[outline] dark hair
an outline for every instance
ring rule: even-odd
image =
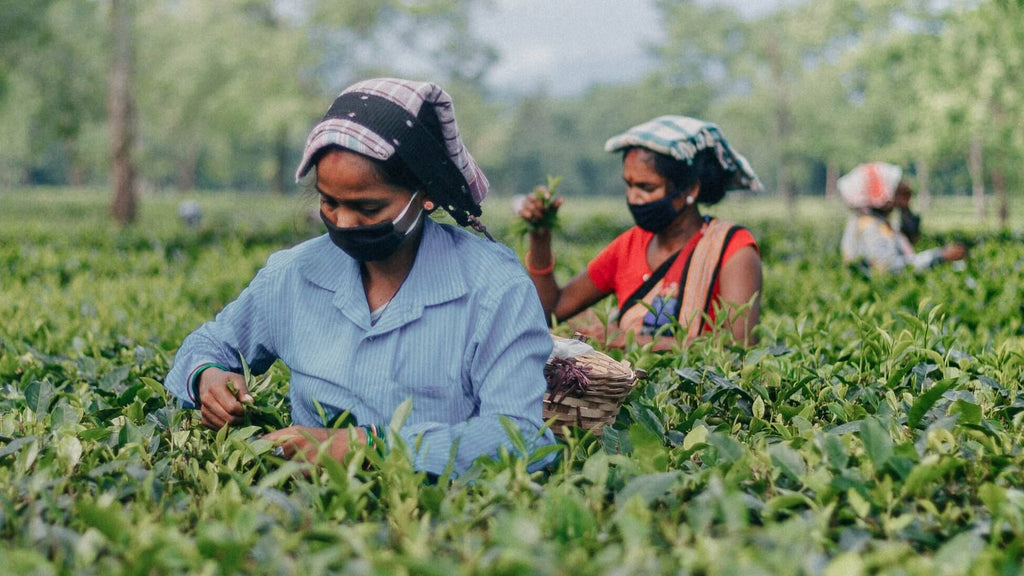
[[[734,173],[722,167],[713,148],[706,148],[696,153],[691,164],[685,161],[678,160],[667,155],[644,148],[654,156],[654,168],[657,173],[668,180],[676,190],[687,190],[699,181],[700,187],[697,199],[699,203],[710,205],[717,204],[725,195],[725,187],[728,180]],[[625,148],[623,159],[632,148]]]

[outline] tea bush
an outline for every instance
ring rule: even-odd
[[[367,451],[315,468],[274,458],[257,425],[211,433],[167,395],[160,383],[182,338],[236,296],[272,252],[321,232],[308,218],[310,198],[233,194],[202,195],[205,221],[193,230],[176,220],[176,195],[144,196],[140,223],[122,231],[108,225],[105,193],[84,190],[0,191],[0,537],[0,563],[11,573],[273,573],[573,574],[606,573],[755,574],[1014,574],[1024,561],[1024,469],[1022,421],[1024,251],[1018,234],[962,225],[965,202],[925,215],[928,245],[959,237],[973,244],[964,267],[943,266],[920,274],[868,279],[842,266],[837,253],[843,212],[828,203],[805,201],[793,216],[768,199],[728,200],[712,211],[750,226],[764,255],[765,279],[760,344],[744,350],[703,338],[676,353],[654,353],[642,346],[613,352],[649,372],[602,438],[570,436],[555,468],[531,475],[522,453],[482,459],[463,477],[430,482],[395,449],[386,458]],[[630,220],[619,200],[568,200],[555,242],[562,282],[577,271]],[[287,367],[276,363],[257,399],[268,415],[287,421]],[[519,251],[504,198],[486,203],[484,223]]]

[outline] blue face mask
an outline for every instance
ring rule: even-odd
[[[386,221],[370,225],[340,228],[329,221],[321,210],[321,218],[333,243],[354,259],[360,262],[385,260],[394,254],[408,239],[416,227],[423,213],[422,209],[412,215],[410,210],[418,191],[398,216],[392,221]]]
[[[671,223],[681,212],[675,209],[673,202],[682,192],[682,190],[675,191],[658,200],[642,204],[628,204],[630,211],[637,226],[647,231],[654,233],[660,232],[667,228]]]

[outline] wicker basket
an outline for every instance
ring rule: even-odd
[[[638,373],[632,369],[627,361],[617,361],[602,353],[596,351],[575,358],[571,361],[585,373],[589,383],[584,390],[579,387],[567,387],[565,382],[556,382],[551,359],[546,367],[545,374],[548,381],[548,390],[544,395],[543,414],[545,420],[556,419],[551,428],[557,437],[564,438],[565,426],[574,426],[591,431],[595,436],[600,436],[604,425],[614,423],[622,404],[637,381]],[[554,341],[566,340],[552,334]]]

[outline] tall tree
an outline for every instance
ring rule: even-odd
[[[0,0],[0,72],[0,97],[4,96],[8,76],[24,56],[41,46],[50,36],[45,20],[47,9],[53,0],[41,0],[33,2],[26,2],[22,0]]]
[[[667,38],[661,52],[668,76],[693,85],[711,87],[715,98],[708,108],[708,119],[722,126],[737,143],[741,143],[764,182],[792,207],[797,188],[808,181],[808,169],[800,164],[800,111],[797,107],[806,66],[828,39],[820,37],[824,22],[820,17],[814,19],[816,26],[808,27],[804,12],[780,9],[751,20],[745,20],[728,8],[708,6],[692,2],[659,2],[667,23]]]
[[[965,155],[971,178],[976,214],[979,219],[985,215],[985,181],[991,182],[999,202],[997,213],[1001,225],[1006,227],[1009,210],[1008,187],[1024,182],[1024,171],[1020,167],[1019,159],[1024,152],[1024,8],[1009,0],[989,0],[970,7],[959,7],[951,12],[932,53],[926,61],[926,73],[921,82],[927,89],[927,102],[938,126],[944,129],[951,147],[958,147],[960,153]]]
[[[474,45],[459,17],[468,0],[435,2],[339,2],[332,0],[286,3],[273,0],[227,0],[215,3],[198,0],[162,0],[148,4],[140,13],[140,28],[145,30],[145,42],[140,44],[140,61],[149,63],[139,77],[146,177],[184,189],[202,186],[266,187],[283,192],[289,182],[296,149],[324,103],[342,87],[366,75],[407,74],[411,63],[425,60],[436,71],[439,64],[463,86],[469,86],[489,65],[489,58],[443,58],[453,50]]]
[[[58,0],[49,8],[47,20],[53,37],[38,55],[32,73],[39,88],[43,106],[38,117],[39,131],[49,131],[54,137],[67,166],[66,181],[73,186],[85,185],[90,170],[88,144],[83,141],[83,134],[104,121],[104,87],[102,79],[108,59],[105,52],[107,36],[103,27],[102,6],[87,0]]]
[[[201,173],[214,185],[262,185],[269,182],[272,189],[282,190],[288,149],[293,143],[291,127],[305,119],[310,91],[308,70],[305,34],[300,22],[289,20],[271,0],[232,0],[216,3],[187,0],[149,3],[141,13],[139,25],[147,40],[140,45],[140,61],[148,63],[139,79],[144,136],[143,155],[149,180],[173,183],[180,191],[196,188]]]
[[[133,0],[111,0],[110,20],[113,49],[109,79],[108,105],[111,140],[113,193],[112,214],[117,222],[124,225],[135,220],[137,209],[135,167],[132,155],[134,136],[134,94],[132,80],[132,58],[133,36],[132,26]]]
[[[83,136],[96,131],[106,121],[104,107],[107,27],[102,18],[102,7],[92,0],[54,0],[45,2],[18,4],[33,7],[27,15],[14,6],[0,6],[6,12],[0,18],[0,28],[12,33],[10,37],[0,32],[0,78],[0,114],[4,115],[5,145],[0,157],[24,164],[23,179],[28,182],[83,184],[95,169],[106,172],[106,166],[97,165],[95,155],[83,141]],[[6,87],[17,92],[4,98]]]
[[[566,99],[556,99],[542,92],[521,99],[515,106],[512,120],[507,128],[506,147],[494,171],[496,188],[523,194],[544,181],[548,175],[563,177],[560,190],[571,195],[604,195],[621,193],[621,158],[607,154],[602,145],[610,137],[634,125],[660,115],[671,114],[702,116],[705,103],[702,97],[683,87],[668,84],[660,74],[652,74],[640,83],[628,86],[595,86],[582,96]]]

